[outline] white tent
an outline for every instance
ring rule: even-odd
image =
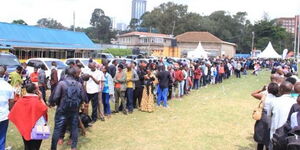
[[[201,43],[200,41],[196,49],[192,51],[188,52],[187,57],[190,58],[206,58],[204,59],[208,58],[208,54],[203,48],[201,44]]]
[[[271,43],[272,42],[269,42],[267,47],[265,49],[258,57],[261,58],[282,58],[274,49]]]

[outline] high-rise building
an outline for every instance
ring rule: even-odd
[[[295,32],[296,21],[296,17],[281,17],[283,18],[279,18],[276,20],[278,24],[282,26],[282,27],[286,29],[286,31],[294,34]]]
[[[117,28],[116,29],[120,31],[125,31],[127,29],[127,25],[124,23],[117,23]]]
[[[277,23],[282,26],[282,27],[286,29],[286,31],[292,33],[294,37],[294,49],[297,55],[298,54],[299,56],[300,52],[299,53],[300,49],[300,15],[296,15],[295,17],[285,17],[276,19]]]
[[[147,1],[145,0],[132,0],[132,11],[131,18],[140,19],[140,18],[146,11],[146,7]]]

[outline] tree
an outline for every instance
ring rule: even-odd
[[[258,49],[264,49],[268,43],[270,41],[271,41],[275,50],[280,54],[282,53],[283,49],[287,48],[287,49],[291,50],[293,45],[293,38],[292,34],[289,33],[283,28],[277,24],[276,24],[275,20],[272,20],[264,19],[255,23],[253,27],[253,31],[255,32],[255,47]]]
[[[160,33],[177,35],[186,31],[186,29],[185,28],[192,24],[186,24],[187,18],[189,13],[187,11],[188,6],[186,5],[176,4],[172,2],[167,2],[169,3],[164,3],[150,12],[143,15],[141,19],[142,21],[141,26],[144,27],[150,28],[154,28],[158,29]],[[191,15],[191,16],[195,17],[195,15]]]
[[[68,29],[61,24],[61,23],[56,20],[55,20],[52,18],[42,18],[37,21],[37,26],[42,27],[50,28],[59,29]]]
[[[16,20],[11,21],[13,22],[11,23],[16,24],[28,25],[24,20],[20,19]]]
[[[95,37],[99,42],[104,43],[110,43],[111,39],[112,38],[114,37],[112,33],[111,32],[111,19],[107,16],[105,14],[103,10],[98,8],[96,8],[92,14],[92,16],[90,20],[90,24],[94,27],[89,29],[94,29],[94,30],[96,33]]]
[[[136,31],[139,26],[139,19],[133,18],[132,18],[128,27],[130,31]]]

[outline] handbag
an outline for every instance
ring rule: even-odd
[[[252,118],[255,120],[260,120],[262,117],[263,108],[264,106],[265,96],[263,96],[257,108],[254,109],[252,114]]]
[[[32,130],[31,135],[31,139],[34,140],[41,140],[48,139],[50,136],[50,130],[49,126],[46,125],[46,121],[45,121],[44,117],[41,117],[37,122],[33,129]]]

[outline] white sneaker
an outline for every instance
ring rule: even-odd
[[[12,148],[13,147],[9,146],[4,149],[6,150],[11,150]]]

